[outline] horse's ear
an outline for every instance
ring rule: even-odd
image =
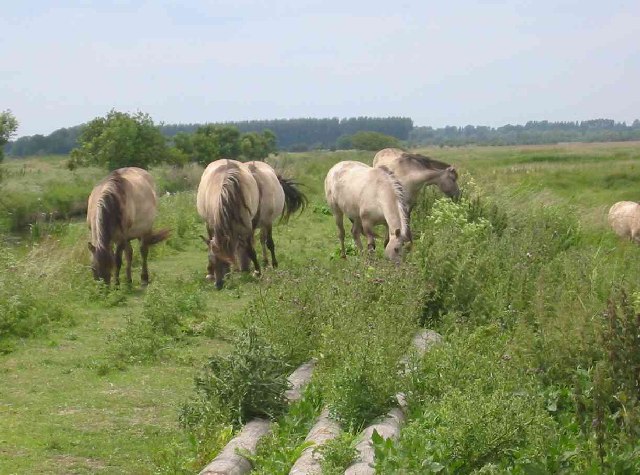
[[[455,166],[452,165],[447,168],[447,172],[451,174],[456,178],[458,177],[458,174],[456,169]]]
[[[208,245],[210,241],[203,235],[198,236]]]
[[[89,249],[91,253],[95,253],[96,249],[94,245],[90,242],[88,242],[88,249]]]
[[[401,230],[398,228],[396,229],[395,229],[394,233],[396,237],[396,238],[400,238],[401,234]]]

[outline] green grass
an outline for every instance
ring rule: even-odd
[[[379,448],[382,467],[410,470],[426,460],[433,467],[463,473],[494,464],[497,471],[515,467],[578,470],[599,467],[597,434],[580,435],[579,422],[602,410],[600,401],[624,390],[602,383],[605,365],[600,319],[613,286],[637,288],[639,248],[616,238],[606,225],[606,210],[615,200],[638,200],[640,146],[635,143],[519,147],[425,148],[425,154],[457,165],[466,197],[480,196],[457,207],[434,203],[438,195],[429,190],[414,219],[416,242],[407,263],[398,269],[378,257],[352,255],[345,261],[336,258],[336,229],[323,198],[323,179],[330,166],[341,160],[372,161],[372,152],[322,152],[282,155],[277,162],[282,171],[302,183],[310,201],[307,210],[273,232],[280,269],[266,269],[260,279],[235,273],[218,292],[205,282],[207,252],[198,237],[205,229],[195,211],[193,187],[199,177],[199,168],[153,170],[161,192],[158,227],[172,227],[172,239],[154,248],[149,263],[152,283],[147,290],[140,289],[138,251],[134,244],[134,288],[108,292],[92,283],[85,223],[52,221],[25,238],[7,234],[0,262],[0,314],[14,309],[13,319],[0,328],[0,473],[97,473],[192,473],[202,468],[231,436],[233,423],[221,410],[210,427],[185,431],[178,421],[181,410],[196,394],[195,380],[210,357],[232,355],[242,329],[253,328],[291,368],[311,357],[319,358],[312,399],[277,419],[279,430],[264,446],[257,459],[264,474],[276,467],[284,472],[301,449],[302,435],[323,401],[348,431],[343,443],[333,450],[337,465],[344,464],[356,430],[391,407],[393,394],[402,389],[411,392],[411,418],[399,443]],[[105,173],[97,169],[65,170],[63,156],[4,162],[7,173],[1,187],[20,202],[33,203],[33,196],[49,196],[45,205],[71,208]],[[417,364],[421,369],[410,381],[398,377],[396,364],[421,321],[445,334],[447,344]],[[626,467],[629,446],[611,413],[606,431],[597,432],[609,451],[608,467]],[[585,394],[601,394],[579,419],[571,395],[579,376]],[[495,441],[490,429],[499,428],[504,437]]]

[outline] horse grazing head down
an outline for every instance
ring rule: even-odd
[[[454,166],[448,166],[443,172],[436,183],[440,190],[448,197],[454,200],[458,199],[461,193],[457,182],[458,178],[458,173]]]
[[[103,280],[108,285],[110,284],[112,272],[115,266],[115,258],[113,252],[108,248],[99,246],[95,247],[90,241],[88,247],[92,255],[92,262],[91,266],[93,274],[95,280]]]
[[[230,267],[234,262],[234,256],[225,251],[225,247],[220,244],[215,235],[210,239],[200,236],[203,241],[207,244],[208,252],[207,280],[215,280],[216,289],[220,290],[223,286],[225,275],[230,272]]]
[[[402,235],[400,229],[395,229],[395,231],[389,234],[389,241],[385,247],[384,254],[386,258],[397,264],[401,263],[404,252],[405,243],[408,242],[408,238]]]

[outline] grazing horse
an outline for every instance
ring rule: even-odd
[[[201,236],[208,246],[208,280],[215,279],[216,288],[222,289],[224,275],[229,272],[230,265],[234,263],[237,252],[243,253],[253,262],[256,272],[261,273],[253,243],[253,233],[258,220],[259,202],[260,197],[258,185],[248,168],[238,161],[227,159],[222,159],[210,163],[204,171],[197,192],[197,211],[206,223],[208,238]]]
[[[259,192],[259,203],[258,212],[253,224],[254,228],[259,228],[263,259],[263,266],[268,266],[267,248],[270,252],[272,265],[275,269],[278,265],[275,253],[275,247],[272,232],[273,224],[279,216],[285,223],[292,214],[306,206],[307,198],[298,188],[296,183],[290,179],[285,178],[276,173],[272,167],[263,161],[253,161],[242,164],[253,176],[257,184]],[[240,267],[243,271],[248,270],[249,265],[246,253],[242,249],[239,253]]]
[[[332,211],[338,228],[341,247],[341,257],[345,258],[343,217],[344,213],[352,222],[352,235],[358,248],[363,249],[359,236],[363,233],[367,236],[368,250],[375,250],[375,240],[374,225],[384,224],[390,237],[384,251],[385,256],[396,263],[400,263],[403,244],[409,240],[410,233],[407,209],[402,184],[387,167],[372,168],[363,163],[354,161],[344,161],[338,163],[329,170],[324,183],[327,202]]]
[[[618,236],[630,239],[630,240],[640,245],[640,204],[630,201],[622,201],[614,204],[610,209],[608,215],[608,220],[609,224]]]
[[[375,154],[373,161],[373,167],[379,167],[384,166],[391,170],[402,184],[405,190],[407,202],[410,212],[415,206],[419,192],[423,185],[436,184],[446,196],[455,199],[461,194],[457,183],[458,175],[454,166],[417,154],[410,154],[396,148],[386,148]]]
[[[149,284],[147,261],[149,246],[161,242],[169,236],[169,230],[163,230],[153,233],[152,228],[157,209],[157,200],[153,178],[147,171],[134,167],[117,169],[111,173],[91,191],[88,201],[87,222],[91,232],[91,241],[87,244],[92,256],[92,267],[94,278],[104,280],[105,284],[110,284],[112,271],[115,265],[115,283],[119,286],[119,275],[122,263],[122,254],[124,250],[127,261],[126,278],[128,283],[132,283],[131,268],[133,251],[130,243],[131,239],[139,239],[142,262],[141,280],[143,285]],[[114,243],[116,245],[115,256],[112,247]]]

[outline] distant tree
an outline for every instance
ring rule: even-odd
[[[211,162],[221,158],[237,159],[241,153],[240,144],[240,134],[237,128],[229,126],[222,126],[211,124],[207,124],[198,128],[191,138],[191,143],[193,148],[192,155],[192,159],[202,165],[206,165]]]
[[[271,154],[276,152],[276,137],[270,130],[266,130],[261,134],[254,132],[249,132],[242,135],[240,141],[241,155],[247,160],[263,160]]]
[[[72,169],[80,165],[93,164],[106,167],[110,170],[128,166],[135,166],[143,168],[165,161],[168,157],[168,151],[166,140],[149,115],[141,112],[132,115],[127,113],[111,110],[106,117],[98,117],[87,124],[78,139],[79,147],[72,150],[69,165]]]
[[[340,150],[348,150],[353,148],[352,137],[348,135],[344,134],[339,137],[336,141],[336,148]]]
[[[193,150],[193,145],[192,134],[184,132],[179,132],[173,137],[173,141],[175,148],[176,148],[189,156],[193,154],[194,148]]]
[[[390,147],[399,147],[399,140],[394,137],[377,132],[365,131],[358,132],[351,136],[351,141],[354,149],[375,151]]]
[[[19,124],[17,120],[13,115],[10,110],[6,110],[0,113],[0,163],[4,158],[4,146],[8,143],[11,138],[15,134]]]

